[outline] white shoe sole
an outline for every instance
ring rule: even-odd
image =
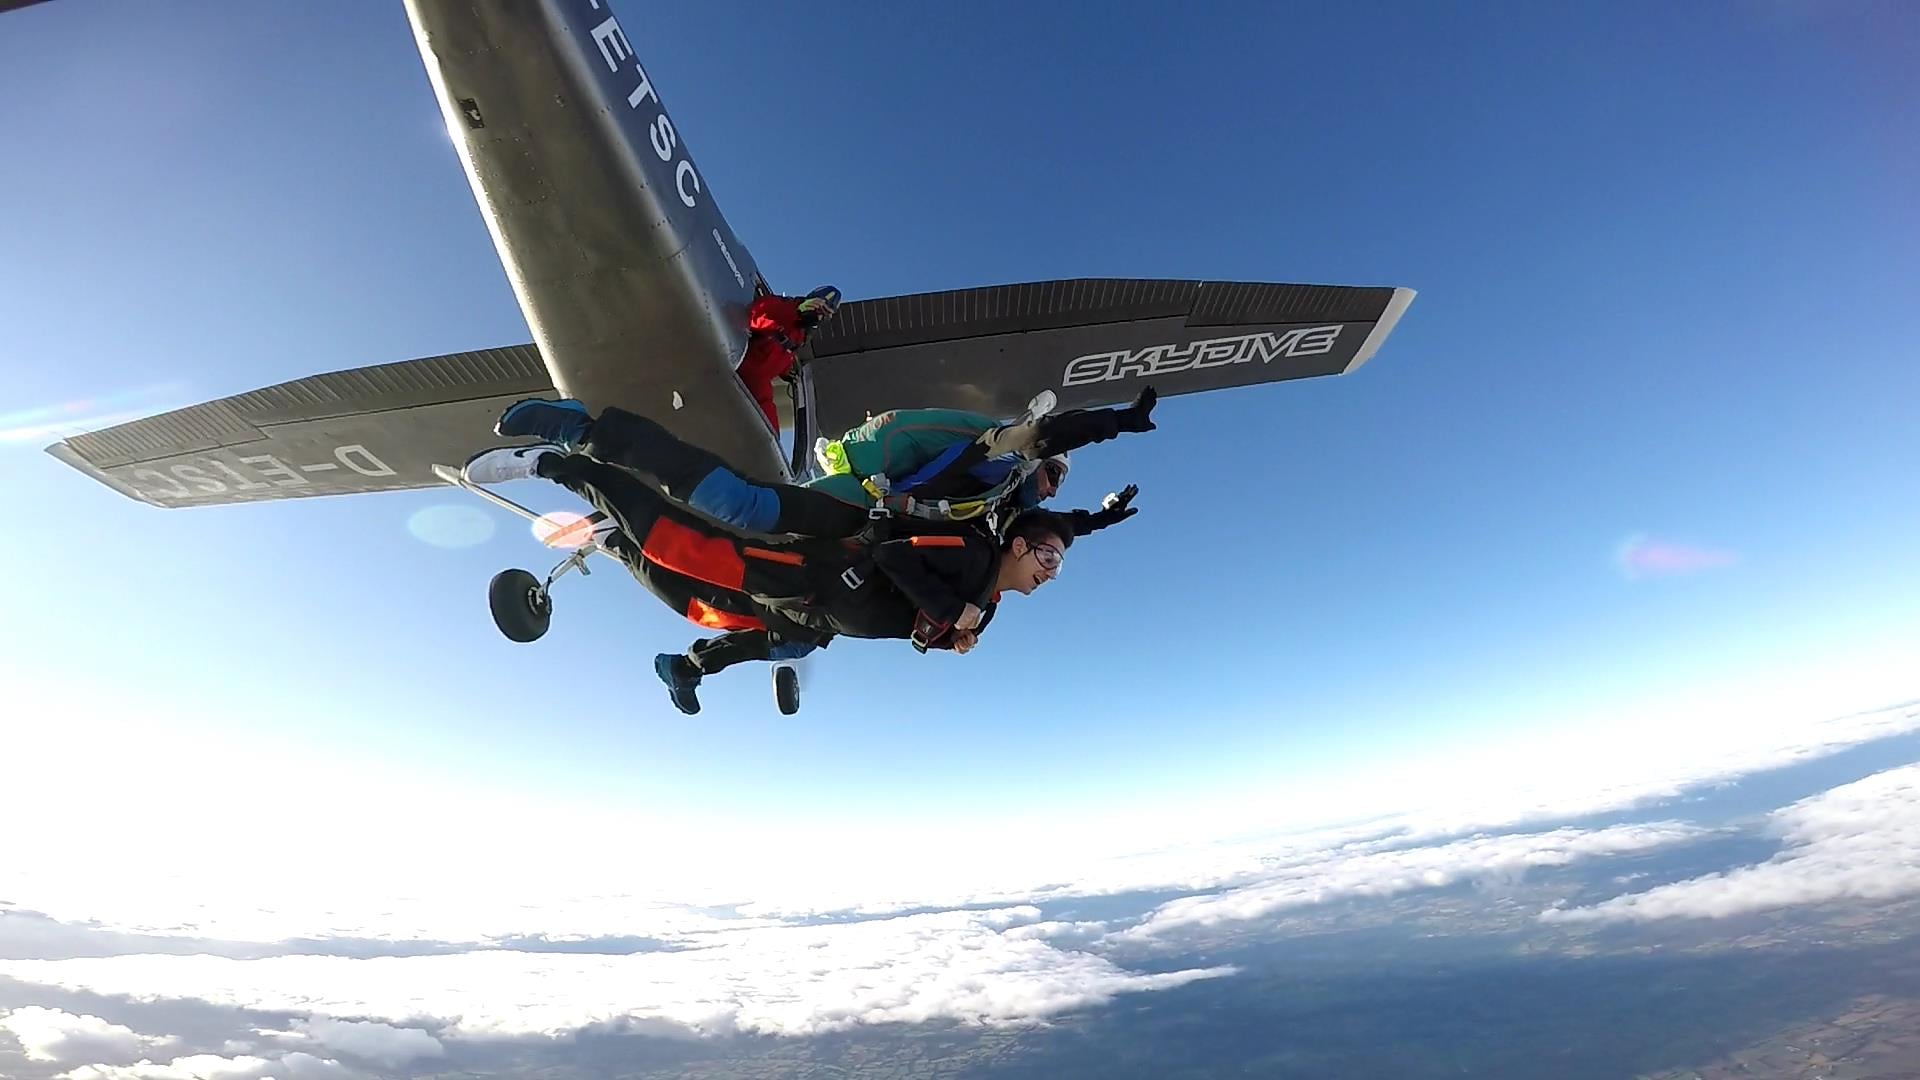
[[[503,483],[533,478],[537,475],[535,470],[540,456],[554,451],[548,446],[529,447],[502,447],[483,452],[468,461],[462,468],[462,476],[469,482],[482,485]]]

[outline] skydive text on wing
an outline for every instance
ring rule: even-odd
[[[1276,358],[1321,355],[1332,351],[1345,324],[1287,330],[1283,333],[1266,332],[1178,344],[1153,345],[1139,350],[1125,350],[1081,356],[1070,361],[1063,370],[1063,388],[1137,376],[1148,377],[1245,363],[1257,359],[1266,364]]]

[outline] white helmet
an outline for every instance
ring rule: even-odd
[[[1042,467],[1052,464],[1057,466],[1057,475],[1055,479],[1056,488],[1065,482],[1064,481],[1070,469],[1070,456],[1065,451],[1051,455],[1042,461]]]

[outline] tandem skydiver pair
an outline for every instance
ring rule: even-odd
[[[739,662],[798,659],[839,636],[908,639],[918,648],[970,652],[1006,590],[1028,594],[1057,575],[1072,540],[1134,515],[1132,485],[1099,510],[1058,514],[1039,508],[1065,476],[1065,451],[1131,431],[1153,430],[1151,389],[1128,408],[1076,411],[1008,424],[955,410],[902,410],[876,417],[822,451],[844,464],[807,485],[757,483],[741,476],[712,454],[676,438],[653,420],[610,406],[595,418],[576,400],[526,399],[508,408],[496,425],[497,434],[541,438],[539,445],[490,449],[469,460],[462,474],[477,485],[537,477],[567,486],[618,527],[601,545],[662,601],[697,625],[724,632],[677,654],[661,654],[654,665],[678,709],[697,713],[700,679]]]

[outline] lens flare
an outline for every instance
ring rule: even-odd
[[[557,511],[544,514],[530,522],[534,539],[547,547],[570,550],[583,546],[594,537],[594,525],[586,516],[566,511]]]
[[[33,407],[0,413],[0,444],[39,443],[106,428],[164,411],[163,403],[182,400],[185,384],[168,383],[138,388],[93,398],[85,398],[58,404]]]
[[[1739,561],[1738,554],[1728,550],[1707,548],[1654,538],[1643,534],[1635,534],[1623,540],[1616,550],[1616,563],[1622,574],[1630,580],[1689,575],[1733,565]]]
[[[408,518],[407,527],[410,534],[429,545],[445,548],[463,548],[476,546],[492,538],[496,528],[493,518],[478,508],[453,504],[438,504],[417,510]]]

